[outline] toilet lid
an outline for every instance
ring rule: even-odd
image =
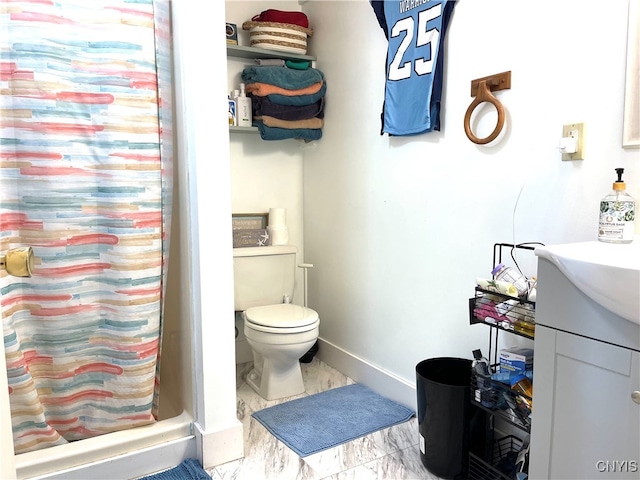
[[[245,312],[245,319],[254,324],[268,327],[281,328],[288,328],[301,327],[313,324],[318,321],[318,314],[314,310],[294,304],[278,304],[248,308]]]

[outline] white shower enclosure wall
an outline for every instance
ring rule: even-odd
[[[230,235],[219,234],[230,229],[230,213],[229,148],[226,140],[212,147],[210,138],[226,138],[226,75],[216,75],[225,56],[223,31],[224,5],[220,2],[203,2],[195,8],[194,2],[169,2],[172,8],[174,121],[174,191],[164,309],[160,375],[161,381],[158,415],[155,423],[25,453],[14,455],[5,355],[0,355],[0,478],[117,479],[134,478],[177,465],[183,458],[198,458],[206,469],[243,456],[242,427],[235,416],[235,364],[233,318],[232,248]],[[201,53],[206,42],[210,71],[203,71]],[[0,15],[7,12],[0,2]],[[219,110],[221,115],[210,115]]]

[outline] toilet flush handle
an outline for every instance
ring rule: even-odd
[[[304,270],[303,293],[304,291],[304,307],[308,307],[307,286],[307,273],[309,268],[313,268],[314,265],[309,263],[303,263],[299,265],[299,268],[303,268]]]

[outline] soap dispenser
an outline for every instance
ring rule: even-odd
[[[602,199],[600,203],[598,238],[599,241],[611,243],[632,243],[634,234],[635,208],[635,199],[625,191],[626,185],[622,178],[624,168],[616,168],[617,179],[613,184],[613,191]]]

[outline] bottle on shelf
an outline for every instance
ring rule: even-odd
[[[476,401],[479,401],[483,406],[490,407],[494,405],[491,396],[491,375],[489,362],[482,354],[480,349],[478,349],[473,351],[474,359],[472,363],[472,369],[475,375],[478,389],[476,392]]]
[[[235,90],[231,91],[230,98],[234,101],[235,105],[234,116],[234,126],[239,126],[239,116],[238,109],[239,105],[238,101],[239,95],[239,90],[237,89],[233,89]]]
[[[532,388],[532,384],[528,377],[522,373],[511,378],[510,381],[511,390],[518,394],[516,397],[516,401],[519,406],[529,413],[532,411],[532,401],[530,400],[533,396]],[[524,394],[528,398],[523,397]]]
[[[494,279],[513,284],[517,291],[519,297],[526,296],[529,289],[529,285],[526,277],[516,270],[503,264],[499,264],[491,272],[494,277]]]
[[[252,127],[252,106],[251,99],[246,96],[245,87],[245,83],[240,83],[240,90],[239,95],[237,99],[238,125],[244,127]]]
[[[228,118],[229,126],[236,126],[237,124],[237,114],[236,116],[237,109],[237,105],[235,100],[229,94],[228,99]]]

